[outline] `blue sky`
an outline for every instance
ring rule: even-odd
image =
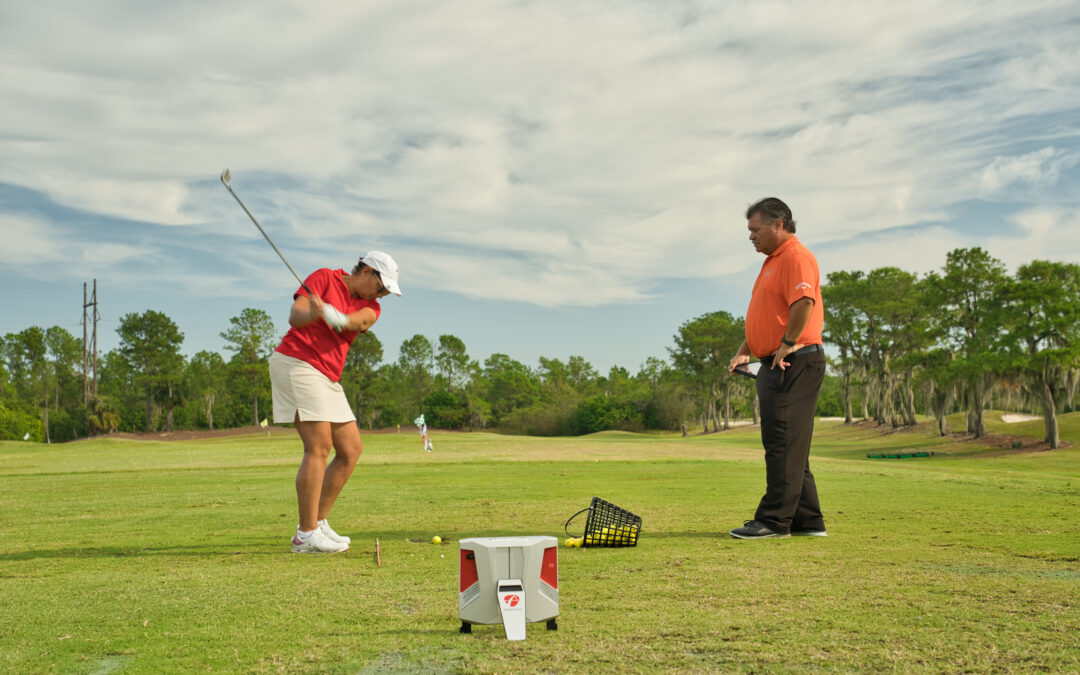
[[[920,273],[939,268],[954,247],[983,246],[1011,268],[1037,258],[1080,263],[1080,7],[1076,2],[493,2],[190,2],[8,3],[0,16],[0,334],[58,324],[81,336],[82,283],[98,278],[100,348],[113,349],[120,316],[152,309],[167,313],[185,334],[184,352],[224,349],[219,335],[245,306],[264,309],[283,332],[294,280],[217,180],[230,167],[233,186],[298,271],[351,266],[367,249],[387,250],[399,261],[404,298],[388,298],[376,331],[392,360],[401,342],[416,333],[458,335],[475,359],[500,351],[535,367],[538,357],[583,356],[603,372],[618,364],[635,371],[650,356],[664,357],[681,322],[718,308],[742,315],[760,259],[746,238],[744,208],[760,196],[780,196],[792,206],[802,240],[817,254],[823,273],[892,265]]]

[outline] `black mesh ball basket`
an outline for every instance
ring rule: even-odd
[[[576,513],[567,520],[563,530],[571,536],[568,530],[569,524],[582,513],[588,512],[583,539],[583,547],[621,547],[636,546],[640,532],[642,519],[633,513],[600,498],[594,496],[589,507]]]

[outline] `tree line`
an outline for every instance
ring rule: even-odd
[[[257,424],[271,415],[271,392],[266,359],[281,340],[268,313],[249,307],[230,320],[222,333],[228,358],[212,351],[201,351],[188,358],[181,353],[184,335],[166,314],[152,310],[124,315],[118,325],[119,346],[100,358],[97,396],[85,393],[82,342],[60,327],[32,327],[0,339],[0,439],[64,441],[105,433],[229,428]],[[500,352],[481,361],[471,358],[461,338],[441,334],[435,341],[418,334],[402,342],[397,361],[383,363],[384,345],[373,331],[358,336],[349,350],[341,383],[362,428],[410,425],[421,412],[433,428],[488,429],[539,435],[577,434],[616,428],[635,430],[678,428],[693,407],[692,394],[679,373],[663,360],[650,357],[637,374],[616,366],[603,376],[582,357],[540,358],[538,367],[530,367]]]
[[[1009,276],[1002,263],[978,248],[950,252],[942,270],[922,277],[891,267],[864,272],[833,272],[822,288],[826,308],[825,339],[834,353],[818,405],[818,415],[870,418],[886,426],[914,425],[920,409],[946,434],[945,415],[967,410],[967,432],[985,434],[981,411],[991,405],[1043,414],[1048,442],[1058,447],[1056,413],[1074,407],[1080,352],[1080,266],[1036,260]],[[358,336],[349,351],[341,383],[362,428],[408,425],[422,412],[432,427],[543,435],[574,435],[611,429],[720,431],[739,419],[758,421],[754,382],[727,372],[727,364],[744,338],[744,319],[719,310],[688,320],[678,327],[665,358],[649,357],[636,373],[616,365],[603,375],[582,357],[542,358],[532,367],[501,353],[473,360],[460,337],[415,335],[400,344],[398,360],[384,363],[384,347],[374,331]],[[231,319],[221,334],[229,357],[203,350],[188,358],[181,353],[184,335],[167,315],[153,310],[125,315],[118,324],[119,346],[100,359],[97,396],[85,393],[81,341],[59,326],[6,334],[0,343],[0,439],[69,440],[108,432],[230,428],[255,424],[271,415],[267,358],[280,339],[270,315],[250,307]]]
[[[892,426],[915,425],[917,397],[927,415],[935,418],[940,435],[946,434],[946,415],[954,411],[966,411],[966,432],[978,437],[986,433],[982,414],[995,400],[1000,406],[1042,414],[1046,441],[1052,449],[1060,446],[1057,413],[1074,409],[1080,373],[1080,265],[1037,260],[1021,266],[1010,276],[1003,263],[979,247],[951,250],[942,269],[921,277],[891,266],[863,272],[832,272],[822,290],[825,309],[825,339],[840,351],[832,366],[840,380],[845,419],[851,421],[853,401],[860,400],[863,416]]]

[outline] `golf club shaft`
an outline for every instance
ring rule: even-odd
[[[258,229],[264,237],[302,286],[310,295],[314,295],[274,243],[232,188],[228,180],[228,170],[226,169],[222,174],[222,183],[241,207]]]

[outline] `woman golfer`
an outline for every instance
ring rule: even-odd
[[[350,274],[341,269],[320,269],[310,275],[300,289],[295,294],[289,317],[290,329],[269,359],[275,424],[294,423],[303,444],[304,453],[296,479],[299,525],[292,539],[292,551],[299,553],[334,553],[348,550],[350,539],[337,534],[326,521],[336,498],[349,478],[362,451],[362,443],[354,416],[339,382],[350,346],[358,334],[371,328],[382,312],[378,299],[390,293],[400,296],[397,265],[387,253],[372,251],[363,256]],[[335,451],[334,460],[326,465],[332,447]]]

